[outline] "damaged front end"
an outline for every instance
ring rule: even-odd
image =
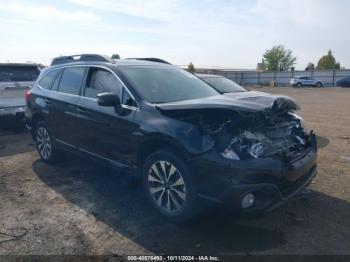
[[[277,157],[281,158],[292,159],[307,147],[310,141],[310,136],[307,132],[303,120],[293,112],[300,107],[292,100],[286,97],[274,97],[271,103],[272,96],[263,96],[253,101],[261,107],[263,101],[264,108],[257,111],[247,110],[240,108],[230,108],[226,107],[220,108],[204,108],[178,109],[176,110],[172,108],[168,111],[163,111],[167,115],[185,122],[190,123],[197,127],[206,141],[211,140],[214,150],[227,159],[236,160],[243,160],[251,158]],[[267,101],[271,104],[266,107]]]
[[[316,164],[316,138],[312,131],[308,132],[305,126],[303,119],[294,113],[299,107],[294,101],[286,97],[264,96],[249,102],[251,106],[246,110],[242,106],[231,108],[225,106],[221,107],[197,108],[162,110],[167,115],[177,119],[192,124],[197,127],[202,135],[203,139],[211,141],[212,148],[193,160],[194,172],[198,173],[200,192],[207,192],[203,196],[220,201],[237,198],[241,201],[250,201],[251,197],[248,193],[255,192],[255,197],[259,196],[260,204],[255,203],[254,207],[250,206],[247,210],[260,210],[270,208],[290,197],[307,185],[315,174]],[[259,102],[259,110],[252,110],[252,104]],[[219,173],[223,179],[218,179]]]
[[[259,118],[245,130],[236,130],[233,133],[228,130],[225,132],[217,135],[216,140],[218,141],[217,148],[221,153],[223,157],[234,160],[244,160],[250,158],[261,158],[270,157],[286,159],[286,160],[294,158],[310,145],[310,136],[303,125],[303,120],[294,114],[292,113],[285,113],[281,115],[273,115],[269,117],[263,116]],[[220,147],[226,143],[227,145],[224,149]]]

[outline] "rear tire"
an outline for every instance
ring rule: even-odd
[[[53,163],[57,161],[59,157],[59,151],[55,148],[53,139],[45,123],[46,122],[40,121],[35,125],[34,130],[34,137],[37,150],[41,159],[45,162],[49,163]]]
[[[197,200],[197,196],[188,167],[183,160],[170,150],[164,149],[155,152],[148,156],[143,164],[142,175],[143,186],[147,197],[156,210],[168,219],[176,222],[180,222],[188,220],[196,215],[198,211]]]

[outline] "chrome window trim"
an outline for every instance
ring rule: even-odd
[[[99,65],[68,65],[64,66],[57,67],[49,70],[37,80],[37,85],[40,89],[45,91],[57,93],[69,96],[78,97],[90,100],[96,101],[96,99],[87,97],[81,95],[77,95],[66,93],[45,89],[39,85],[39,81],[44,77],[50,72],[54,70],[59,70],[67,68],[82,67],[92,67],[101,68],[106,70],[113,74],[121,84],[122,86],[129,94],[134,100],[137,105],[137,107],[130,106],[122,104],[121,103],[121,107],[132,110],[136,111],[140,111],[140,107],[137,101],[133,95],[122,80],[120,78],[114,71],[105,66]],[[122,89],[121,92],[122,94]]]

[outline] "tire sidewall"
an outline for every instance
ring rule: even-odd
[[[185,162],[175,154],[169,150],[161,150],[153,153],[147,157],[143,165],[142,172],[142,182],[145,193],[148,199],[151,203],[154,208],[164,216],[171,220],[176,221],[182,221],[187,220],[193,216],[196,212],[196,191],[188,168]],[[148,183],[148,172],[150,168],[154,163],[160,161],[166,161],[172,164],[177,168],[180,173],[185,183],[186,191],[186,199],[184,207],[179,211],[172,213],[167,212],[158,206],[155,202],[149,190]]]

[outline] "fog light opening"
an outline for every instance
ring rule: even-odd
[[[242,199],[241,204],[242,208],[246,209],[247,208],[251,207],[255,202],[255,197],[253,193],[247,193]]]

